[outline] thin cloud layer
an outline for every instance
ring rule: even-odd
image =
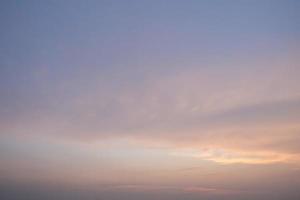
[[[191,67],[184,70],[178,69],[173,72],[157,77],[149,77],[138,85],[120,85],[118,91],[111,90],[109,85],[93,87],[88,90],[80,89],[72,96],[60,92],[49,97],[51,101],[41,102],[44,106],[24,113],[15,113],[3,126],[4,132],[12,134],[47,135],[86,141],[119,138],[131,138],[135,141],[142,141],[157,142],[162,145],[184,148],[193,148],[200,151],[207,149],[211,152],[224,151],[219,155],[208,155],[199,153],[197,157],[224,163],[243,162],[247,163],[294,162],[298,160],[299,149],[297,145],[299,141],[300,97],[300,90],[296,87],[298,71],[297,67],[288,62],[278,64],[271,62],[265,67],[258,64],[251,69],[246,68],[236,71],[237,67],[227,67],[225,72],[220,68],[203,68],[199,69]]]

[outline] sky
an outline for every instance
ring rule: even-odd
[[[119,200],[300,200],[300,12],[300,1],[294,0],[116,0],[25,0],[0,0],[0,199],[21,200],[53,199],[62,200],[79,199],[96,200],[100,199]]]

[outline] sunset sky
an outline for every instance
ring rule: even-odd
[[[300,200],[300,1],[296,0],[0,0],[0,199],[7,200],[207,200]]]

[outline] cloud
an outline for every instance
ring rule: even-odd
[[[183,149],[194,148],[195,151],[204,151],[211,152],[224,151],[223,155],[216,157],[199,154],[201,158],[221,162],[233,162],[260,163],[297,160],[300,150],[297,144],[299,140],[300,98],[300,90],[297,86],[299,70],[287,60],[281,60],[277,64],[275,61],[265,62],[259,61],[247,63],[240,67],[235,66],[217,67],[212,66],[198,67],[192,65],[183,70],[176,68],[169,70],[156,70],[148,77],[146,72],[139,73],[140,77],[130,81],[131,73],[120,73],[118,79],[111,80],[103,74],[93,73],[87,86],[82,85],[82,77],[73,77],[68,83],[63,81],[50,87],[46,84],[42,87],[48,88],[50,93],[42,98],[32,99],[38,106],[26,108],[26,101],[19,112],[9,111],[7,117],[1,114],[2,121],[1,125],[2,134],[31,135],[44,135],[69,140],[76,140],[84,142],[107,139],[126,138],[144,145],[155,145]],[[70,87],[69,92],[63,92]]]

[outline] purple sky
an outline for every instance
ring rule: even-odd
[[[67,200],[71,199],[146,200],[233,200],[300,200],[300,68],[299,63],[300,47],[300,1],[294,0],[127,0],[100,0],[94,1],[56,0],[1,0],[0,8],[0,199],[46,199]]]

